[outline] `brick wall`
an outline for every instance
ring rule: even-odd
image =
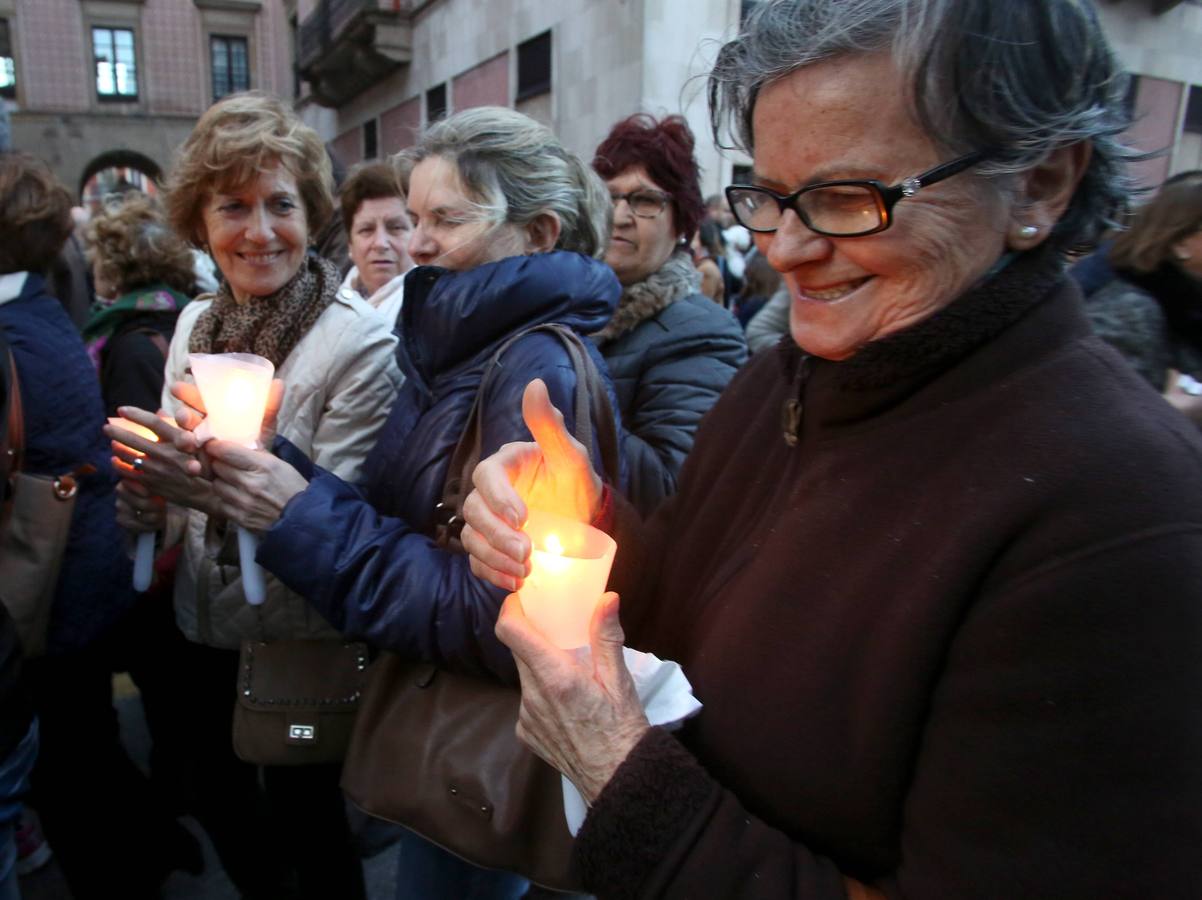
[[[380,117],[379,149],[382,155],[387,156],[412,145],[421,126],[422,112],[422,98],[418,96],[395,106],[383,112]]]
[[[147,111],[151,113],[183,113],[199,115],[207,105],[210,89],[205,78],[205,62],[201,55],[202,41],[195,8],[191,3],[146,3],[143,12],[142,27],[139,37],[145,70],[140,80],[140,88],[146,98]]]
[[[81,111],[89,108],[91,85],[90,69],[91,51],[84,41],[79,0],[38,0],[38,2],[22,4],[19,11],[17,39],[20,47],[20,77],[23,81],[22,94],[25,107],[60,111]]]
[[[449,101],[451,111],[457,112],[464,109],[488,105],[506,106],[510,105],[509,76],[509,61],[508,52],[503,52],[454,77]]]
[[[339,161],[348,169],[362,161],[362,139],[361,128],[356,127],[349,130],[332,141],[333,150]]]

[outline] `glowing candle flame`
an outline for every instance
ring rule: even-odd
[[[546,536],[543,542],[545,549],[544,553],[540,554],[543,569],[548,572],[559,573],[566,571],[570,564],[570,560],[564,557],[564,548],[562,542],[554,532]]]
[[[152,442],[158,442],[159,438],[149,427],[138,424],[121,417],[108,417],[108,423],[112,426],[126,430]]]

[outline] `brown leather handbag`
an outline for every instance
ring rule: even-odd
[[[260,765],[299,765],[340,762],[346,754],[366,679],[369,652],[363,643],[319,640],[247,641],[242,642],[233,729],[233,749],[244,762]]]
[[[407,661],[387,652],[374,662],[343,771],[342,786],[349,799],[367,814],[405,826],[475,865],[516,872],[545,887],[571,891],[581,887],[571,857],[573,841],[565,823],[561,776],[519,742],[515,734],[520,698],[519,690],[488,679],[446,671],[428,663]],[[591,451],[594,418],[606,472],[616,479],[618,468],[617,434],[604,383],[578,336],[561,325],[531,328],[556,335],[568,350],[576,371],[575,436]],[[480,404],[502,352],[526,331],[507,341],[488,364],[464,431],[452,455],[440,506],[447,515],[437,529],[440,546],[458,549],[462,506],[471,485],[471,473],[480,458]]]

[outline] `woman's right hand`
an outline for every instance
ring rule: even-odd
[[[530,540],[521,529],[531,506],[588,523],[594,518],[601,504],[603,486],[600,477],[593,471],[585,448],[567,431],[562,414],[552,405],[544,382],[536,379],[526,386],[522,404],[523,418],[536,442],[508,443],[478,465],[472,475],[475,488],[465,501],[463,513],[466,522],[460,539],[469,554],[473,574],[504,590],[517,591],[529,570]]]
[[[150,493],[145,486],[136,481],[122,479],[118,484],[116,490],[116,499],[117,523],[122,527],[134,533],[160,531],[166,524],[166,505],[163,499]]]

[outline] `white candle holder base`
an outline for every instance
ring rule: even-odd
[[[149,588],[152,581],[156,532],[143,532],[138,535],[134,559],[133,586],[136,591],[143,592]]]
[[[247,602],[252,605],[260,605],[264,602],[266,595],[265,575],[263,570],[255,561],[255,556],[259,540],[255,534],[241,526],[237,527],[243,589]]]

